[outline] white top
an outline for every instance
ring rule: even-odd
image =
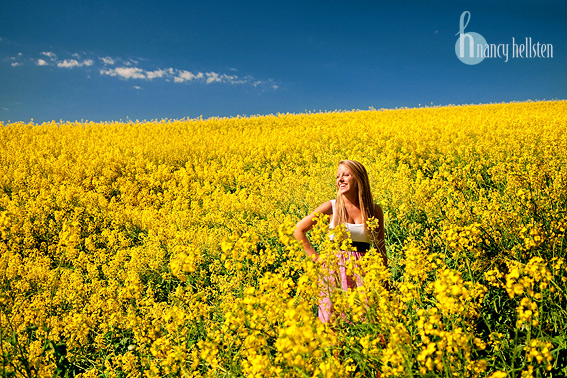
[[[371,242],[370,238],[366,233],[364,228],[364,224],[359,224],[347,223],[345,222],[346,229],[350,232],[351,240],[354,242],[362,242],[369,243]],[[331,200],[333,214],[335,214],[335,204],[336,200]],[[335,220],[333,215],[333,219],[330,225],[330,229],[335,227]],[[330,238],[333,239],[333,235],[331,235]]]

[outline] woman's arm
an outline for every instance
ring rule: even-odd
[[[315,223],[314,219],[316,215],[322,213],[328,215],[332,215],[332,205],[330,201],[328,201],[316,207],[315,211],[310,214],[297,223],[296,227],[294,231],[294,236],[300,243],[304,249],[306,254],[310,257],[315,261],[318,261],[319,256],[312,245],[307,237],[307,232],[312,229]]]
[[[384,218],[383,211],[381,207],[377,204],[375,204],[375,212],[374,217],[379,220],[379,225],[378,232],[374,241],[377,248],[383,258],[384,266],[387,267],[387,254],[385,244]]]

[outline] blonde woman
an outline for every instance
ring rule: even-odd
[[[369,182],[367,171],[361,163],[351,160],[341,160],[338,165],[336,180],[337,188],[337,197],[320,205],[310,214],[297,223],[294,233],[295,238],[301,243],[307,255],[315,261],[319,261],[319,256],[307,237],[307,233],[314,225],[316,215],[322,213],[330,216],[330,229],[344,224],[349,232],[356,251],[342,251],[339,255],[339,267],[340,287],[345,290],[362,286],[362,279],[359,275],[349,276],[346,272],[346,262],[350,260],[358,260],[363,257],[373,243],[383,257],[384,265],[387,266],[387,260],[384,237],[383,212],[379,205],[374,204]],[[322,277],[323,287],[319,304],[318,318],[323,322],[329,322],[332,312],[332,305],[330,297],[330,292],[334,286],[338,286],[334,280],[335,272],[329,272],[328,277]],[[378,232],[373,232],[373,238],[367,228],[367,221],[371,218],[376,218],[379,223]]]

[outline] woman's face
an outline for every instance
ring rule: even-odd
[[[350,169],[345,165],[341,164],[338,168],[337,175],[336,180],[337,178],[337,187],[339,192],[343,194],[350,192],[357,192],[357,183]]]

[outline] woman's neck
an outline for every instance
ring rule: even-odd
[[[345,205],[351,205],[357,207],[359,207],[359,202],[358,197],[356,194],[352,194],[348,193],[350,194],[343,194],[344,200]]]

